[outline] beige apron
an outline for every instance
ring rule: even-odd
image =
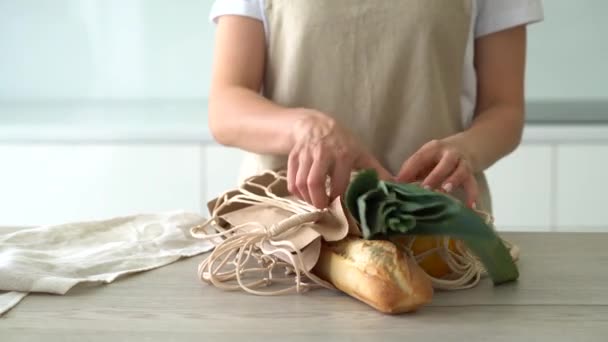
[[[266,66],[263,95],[282,106],[315,108],[337,119],[341,124],[348,126],[390,172],[396,174],[405,160],[430,140],[444,138],[463,130],[460,96],[463,83],[463,70],[465,51],[471,24],[472,0],[265,0],[265,6],[268,34]],[[241,172],[241,180],[265,169],[279,169],[287,167],[286,156],[259,155],[247,153]],[[491,213],[491,202],[487,183],[483,172],[476,175],[480,189],[479,208]]]

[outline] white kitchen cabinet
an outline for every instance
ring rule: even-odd
[[[558,148],[557,159],[557,204],[556,208],[557,228],[562,231],[583,230],[599,230],[608,228],[608,209],[605,197],[608,192],[608,145],[576,144],[563,145]]]
[[[205,201],[211,200],[225,192],[238,186],[238,178],[242,159],[244,154],[241,150],[215,144],[205,146],[204,151],[204,157],[206,186]]]
[[[487,172],[487,177],[491,189],[496,227],[500,230],[504,231],[513,230],[548,231],[552,225],[552,209],[553,203],[552,196],[553,192],[552,187],[553,178],[552,159],[552,147],[548,145],[541,145],[531,144],[529,145],[521,145],[516,151],[494,164]]]
[[[106,218],[145,212],[153,212],[171,210],[200,210],[203,194],[201,156],[201,146],[196,144],[188,145],[90,145],[86,144],[66,145],[0,145],[0,209],[0,226],[54,224],[84,220]]]
[[[53,224],[141,213],[180,209],[207,213],[206,205],[207,201],[236,186],[243,152],[237,149],[207,143],[161,144],[140,144],[131,142],[123,144],[102,143],[94,144],[0,144],[0,204],[1,208],[0,225],[28,225]],[[514,230],[547,231],[554,227],[559,230],[604,230],[608,225],[608,212],[604,207],[603,195],[608,192],[608,184],[603,177],[608,171],[608,145],[572,144],[559,145],[541,144],[523,144],[513,153],[490,168],[487,172],[492,194],[497,228],[502,231]]]

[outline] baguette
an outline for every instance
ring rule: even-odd
[[[433,294],[432,282],[422,269],[415,262],[398,250],[394,244],[388,241],[380,240],[366,240],[348,236],[345,240],[330,243],[324,242],[319,259],[312,272],[330,283],[343,292],[367,304],[381,312],[389,314],[412,312],[431,301]]]

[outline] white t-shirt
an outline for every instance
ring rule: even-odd
[[[472,0],[473,6],[473,12],[463,69],[463,84],[461,96],[461,105],[463,125],[468,128],[472,120],[475,108],[477,88],[477,79],[474,64],[474,42],[476,38],[519,25],[535,23],[544,20],[542,0]],[[242,15],[263,21],[267,38],[270,33],[265,18],[264,4],[265,0],[215,0],[210,15],[210,20],[215,23],[221,15]]]

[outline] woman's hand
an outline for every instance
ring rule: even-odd
[[[451,193],[455,188],[463,187],[466,194],[466,204],[470,207],[474,207],[478,196],[478,186],[473,171],[471,161],[463,147],[453,141],[447,140],[434,140],[429,142],[423,146],[404,163],[396,180],[403,182],[408,182],[421,181],[421,185],[428,189],[440,189],[447,193]]]
[[[305,201],[319,208],[326,208],[330,201],[339,196],[344,194],[350,181],[351,172],[355,169],[372,168],[376,170],[381,179],[392,179],[391,174],[367,151],[360,144],[347,129],[343,128],[333,119],[321,113],[310,110],[294,127],[292,132],[293,146],[289,154],[287,171],[288,175],[288,188],[290,192]],[[326,182],[329,176],[331,187],[329,197],[326,188]]]
[[[423,184],[432,188],[443,188],[447,193],[462,185],[467,196],[467,204],[472,206],[478,195],[478,187],[473,174],[485,170],[519,146],[523,130],[525,106],[524,93],[526,37],[526,25],[521,25],[481,37],[475,40],[475,66],[477,73],[478,90],[476,112],[471,126],[465,131],[445,139],[428,143],[405,162],[398,176],[398,180],[408,182],[421,180]]]

